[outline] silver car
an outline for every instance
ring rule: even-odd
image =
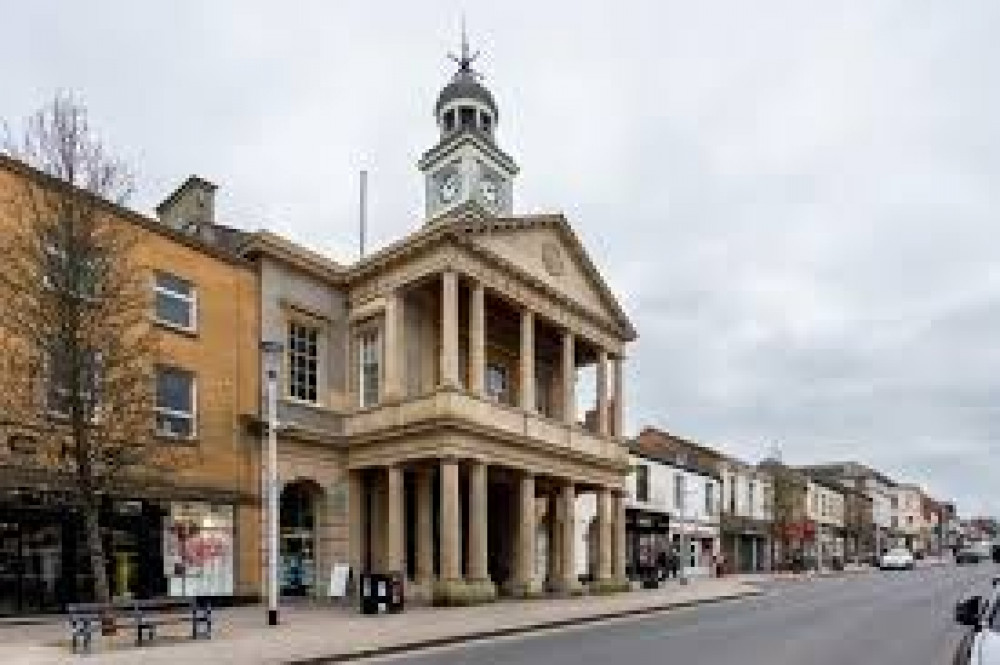
[[[994,580],[991,592],[983,596],[975,596],[962,601],[956,608],[956,622],[971,629],[962,641],[959,654],[955,661],[956,665],[1000,665],[1000,577]]]

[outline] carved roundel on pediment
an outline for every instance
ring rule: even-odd
[[[557,276],[562,275],[565,269],[563,257],[558,246],[553,243],[545,243],[542,247],[542,261],[546,270],[550,275]]]

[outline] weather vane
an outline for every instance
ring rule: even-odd
[[[470,53],[467,35],[464,13],[461,20],[461,48],[460,55],[457,56],[452,53],[447,54],[449,58],[458,64],[459,68],[459,74],[476,77],[481,77],[481,74],[472,69],[472,63],[481,55],[478,50],[474,53]]]

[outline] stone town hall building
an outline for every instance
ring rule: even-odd
[[[623,438],[623,363],[634,329],[564,217],[560,215],[516,215],[512,209],[516,163],[495,142],[500,111],[491,93],[480,83],[464,44],[457,71],[439,94],[434,110],[441,138],[418,162],[426,183],[426,219],[412,234],[352,265],[340,265],[264,231],[251,236],[244,252],[259,268],[261,339],[281,340],[286,348],[279,414],[282,581],[284,593],[325,594],[334,562],[349,561],[354,569],[406,573],[409,596],[445,602],[475,602],[502,593],[529,595],[547,590],[571,592],[580,587],[580,548],[587,548],[584,580],[610,588],[625,580],[625,511],[622,494],[629,461]],[[578,415],[577,376],[589,365],[597,386],[579,393],[596,394],[593,415],[585,420]],[[577,499],[585,496],[597,509],[584,540],[577,535]]]

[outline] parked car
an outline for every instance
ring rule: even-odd
[[[879,562],[879,568],[882,570],[912,570],[915,566],[915,561],[913,555],[909,550],[900,548],[890,550],[883,554]]]
[[[956,554],[955,559],[956,564],[977,564],[989,559],[991,554],[989,543],[975,543],[961,550]]]
[[[969,631],[962,639],[955,661],[955,665],[1000,665],[1000,610],[1000,577],[993,581],[993,590],[987,595],[968,598],[959,603],[956,608],[955,619],[960,625],[968,627]]]

